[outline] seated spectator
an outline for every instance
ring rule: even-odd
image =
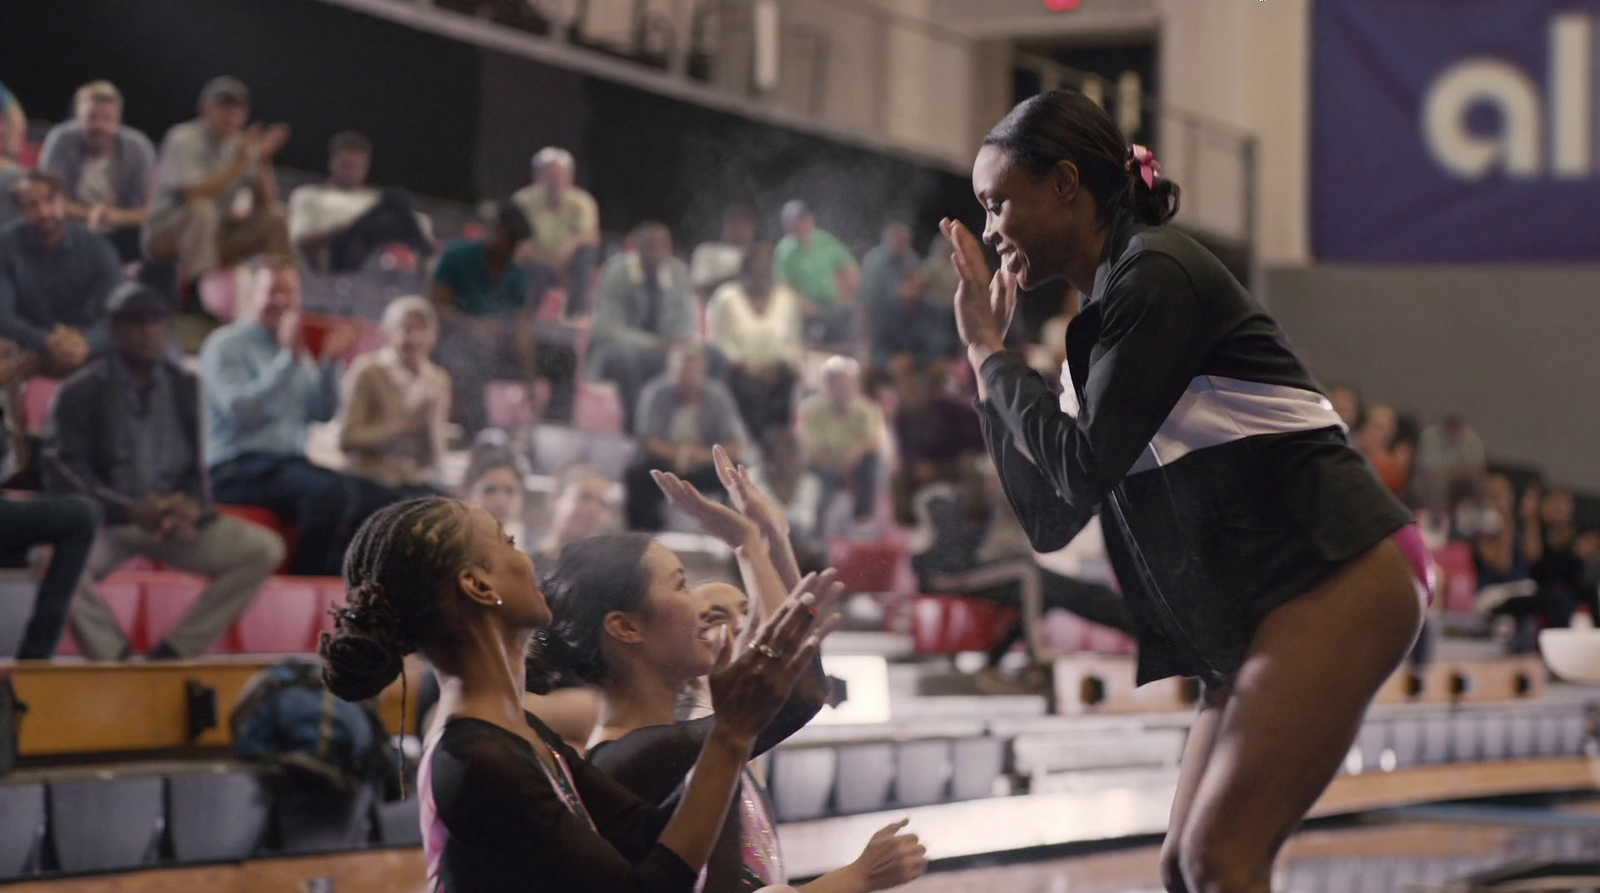
[[[772,245],[759,242],[745,254],[740,277],[718,288],[707,307],[709,341],[722,351],[728,362],[727,383],[754,441],[767,450],[772,438],[788,432],[793,424],[794,400],[804,349],[801,337],[801,300],[790,287],[775,283]]]
[[[0,167],[7,165],[20,165],[22,151],[27,135],[27,116],[19,100],[0,82],[0,115],[3,115],[3,142],[0,142]]]
[[[200,96],[198,119],[176,125],[166,133],[160,148],[149,215],[143,235],[145,254],[154,261],[177,262],[182,278],[191,283],[212,270],[237,264],[257,254],[286,255],[291,251],[272,161],[290,137],[289,126],[280,122],[264,128],[260,123],[249,124],[250,102],[248,87],[233,77],[218,77],[207,83]],[[234,213],[243,193],[250,194],[250,210],[245,217]]]
[[[671,351],[667,372],[645,387],[638,410],[639,453],[633,465],[625,472],[626,516],[630,530],[657,531],[664,527],[664,496],[650,473],[656,470],[671,471],[707,494],[726,494],[713,462],[712,446],[721,444],[737,462],[742,455],[746,436],[735,405],[723,383],[708,379],[708,362],[702,348],[688,343]]]
[[[912,564],[921,592],[952,592],[1021,608],[1024,585],[1038,585],[1043,613],[1053,609],[1067,610],[1097,624],[1124,631],[1131,630],[1131,617],[1121,596],[1105,585],[1061,575],[1041,567],[1024,537],[1004,536],[999,529],[1017,524],[991,464],[984,458],[969,466],[943,466],[937,477],[918,489],[908,511],[897,510],[900,522],[911,528]],[[1012,683],[1001,674],[1000,662],[1025,635],[1021,616],[991,651],[979,682],[986,690],[1002,691]],[[995,542],[1015,543],[1009,553],[984,547]],[[995,581],[989,585],[970,585],[987,570]]]
[[[37,590],[33,610],[23,632],[16,658],[23,660],[40,660],[52,658],[66,624],[74,594],[92,551],[99,522],[99,512],[93,500],[76,496],[36,496],[25,499],[11,499],[0,493],[0,558],[18,567],[26,564],[29,552],[39,546],[51,546],[50,559]],[[11,449],[10,415],[0,410],[0,481],[11,476],[16,466]],[[14,362],[0,364],[0,383],[14,373]]]
[[[531,540],[526,534],[525,508],[527,499],[525,463],[518,458],[498,432],[487,432],[474,446],[462,484],[462,492],[464,500],[487,511],[525,552],[531,548]]]
[[[1457,506],[1463,502],[1481,500],[1487,473],[1487,457],[1483,442],[1469,426],[1464,416],[1453,412],[1437,424],[1427,426],[1421,434],[1416,452],[1412,485],[1415,496],[1420,505],[1453,520]]]
[[[703,243],[695,248],[690,261],[690,284],[700,296],[710,296],[723,285],[740,277],[746,251],[755,243],[758,228],[756,216],[747,205],[733,205],[724,210],[721,226],[721,240]]]
[[[1549,608],[1553,607],[1565,614],[1559,606],[1551,606],[1540,601],[1524,549],[1524,532],[1519,520],[1516,492],[1510,480],[1502,474],[1490,475],[1486,483],[1486,509],[1472,534],[1474,561],[1478,576],[1477,608],[1496,617],[1497,634],[1515,654],[1533,650],[1538,625],[1552,621]],[[1537,510],[1538,500],[1536,495],[1531,504]]]
[[[217,513],[206,491],[199,413],[199,384],[193,375],[168,358],[171,309],[162,296],[146,286],[128,282],[115,291],[108,307],[113,350],[68,380],[55,401],[44,469],[52,490],[82,494],[98,500],[104,519],[93,556],[71,607],[72,629],[85,655],[94,660],[125,660],[132,650],[122,626],[94,586],[130,558],[140,556],[210,579],[198,600],[150,654],[151,659],[190,658],[204,653],[253,602],[263,582],[284,559],[284,544],[274,531]]]
[[[576,392],[576,352],[569,343],[540,339],[534,319],[536,308],[548,289],[551,274],[543,266],[518,264],[514,257],[516,245],[530,236],[528,221],[514,205],[503,203],[485,241],[458,241],[443,252],[434,274],[431,296],[441,321],[438,360],[453,380],[453,396],[468,435],[474,436],[489,425],[485,391],[490,380],[505,379],[532,383],[541,376],[551,382],[551,401],[546,414],[562,420],[571,418]]]
[[[821,535],[826,535],[826,520],[833,501],[843,491],[851,492],[853,502],[853,517],[860,533],[866,532],[874,516],[877,477],[884,426],[880,408],[861,394],[859,365],[853,359],[835,355],[822,365],[823,391],[806,399],[800,406],[797,431],[805,465],[820,478],[822,488],[814,529]]]
[[[299,187],[289,196],[288,224],[291,241],[314,269],[334,273],[359,270],[372,254],[392,244],[406,245],[423,257],[432,253],[432,239],[424,228],[425,221],[416,211],[408,194],[399,188],[378,189],[367,185],[372,153],[371,140],[359,133],[347,131],[334,135],[329,146],[329,179],[324,183]]]
[[[777,246],[776,257],[779,279],[795,288],[805,301],[806,339],[812,344],[841,344],[853,342],[858,336],[859,329],[855,299],[859,281],[859,271],[849,250],[833,235],[817,228],[812,210],[803,201],[793,200],[783,205],[781,220],[786,234]]]
[[[579,464],[568,468],[560,474],[559,487],[554,500],[553,519],[535,554],[536,564],[554,561],[565,546],[573,542],[595,536],[619,532],[623,529],[620,514],[611,496],[612,481],[604,474],[590,466]]]
[[[1351,386],[1336,382],[1328,387],[1329,399],[1334,409],[1346,426],[1349,437],[1354,441],[1363,425],[1366,414],[1366,408],[1360,392]]]
[[[899,466],[891,477],[891,493],[901,515],[908,518],[910,501],[917,490],[940,480],[949,480],[958,468],[968,468],[987,450],[979,417],[969,401],[947,393],[938,385],[945,373],[941,366],[930,373],[917,371],[909,360],[901,359],[893,369],[897,401],[894,412],[893,425],[899,457]]]
[[[306,345],[301,315],[302,298],[299,268],[292,258],[276,258],[257,272],[251,297],[241,318],[212,332],[201,351],[207,446],[214,496],[219,503],[260,506],[300,529],[291,570],[294,574],[339,576],[345,549],[364,517],[397,496],[387,488],[313,464],[305,453],[310,424],[332,420],[337,410],[342,360],[356,344],[353,327],[334,326],[324,338],[321,359],[313,358]]]
[[[1595,535],[1580,535],[1575,522],[1575,500],[1570,490],[1554,487],[1545,492],[1536,513],[1527,512],[1524,545],[1531,575],[1537,587],[1538,597],[1550,612],[1549,625],[1568,626],[1574,609],[1587,610],[1592,621],[1600,612],[1594,587],[1584,585],[1585,562],[1598,552]]]
[[[896,302],[878,310],[871,335],[871,356],[873,364],[879,369],[886,369],[899,358],[909,361],[916,370],[925,370],[938,361],[957,357],[961,351],[953,314],[926,301],[926,278],[919,268],[910,272],[900,283],[900,293]]]
[[[394,299],[385,310],[382,326],[388,344],[383,348],[355,359],[346,374],[340,429],[340,448],[346,454],[348,472],[377,481],[409,497],[438,494],[434,487],[446,449],[446,434],[451,392],[450,376],[430,359],[438,338],[437,318],[430,301],[417,295]]]
[[[147,220],[151,185],[155,166],[155,150],[146,134],[122,124],[123,97],[114,85],[104,80],[86,84],[77,91],[74,101],[74,120],[58,124],[49,131],[43,145],[38,167],[60,173],[64,183],[68,216],[109,239],[124,264],[141,261],[140,233]]]
[[[1399,441],[1399,416],[1393,407],[1376,403],[1367,409],[1355,439],[1356,447],[1370,462],[1384,484],[1396,495],[1404,496],[1410,488],[1414,450]]]
[[[880,318],[886,313],[895,310],[901,302],[905,293],[904,284],[922,265],[923,261],[913,250],[911,230],[906,224],[897,222],[884,227],[880,244],[868,250],[861,262],[861,303],[869,324],[875,332],[882,324]]]
[[[672,235],[664,224],[647,222],[634,231],[632,249],[609,258],[602,271],[595,298],[594,341],[587,371],[592,378],[616,383],[624,411],[626,431],[635,431],[635,414],[644,385],[666,369],[668,352],[676,345],[698,342],[698,307],[689,285],[686,266],[673,255]],[[709,358],[715,375],[721,372],[721,352],[714,352]]]
[[[519,255],[519,259],[538,261],[556,272],[568,296],[566,312],[569,319],[587,315],[590,285],[594,270],[599,260],[600,226],[598,205],[591,194],[575,185],[575,160],[569,151],[556,147],[545,147],[532,158],[533,182],[513,195],[512,200],[522,211],[532,228],[531,240]]]
[[[29,369],[55,378],[69,375],[106,349],[108,334],[104,311],[105,299],[121,279],[121,269],[112,246],[79,223],[66,219],[66,205],[59,176],[37,171],[26,174],[14,189],[23,216],[0,230],[0,336],[33,355]]]

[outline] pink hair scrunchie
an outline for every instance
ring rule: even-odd
[[[1142,145],[1132,144],[1129,150],[1129,157],[1126,166],[1131,173],[1137,165],[1140,175],[1147,186],[1153,190],[1155,179],[1161,175],[1161,166],[1150,149]]]

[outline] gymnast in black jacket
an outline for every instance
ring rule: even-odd
[[[1096,512],[1137,630],[1140,683],[1178,674],[1201,677],[1207,692],[1185,750],[1161,866],[1168,890],[1198,893],[1267,893],[1275,853],[1342,764],[1373,694],[1403,660],[1423,616],[1412,519],[1344,440],[1342,422],[1272,320],[1210,252],[1166,223],[1177,210],[1178,193],[1147,148],[1128,145],[1106,113],[1080,94],[1056,91],[1022,102],[989,133],[973,167],[973,187],[986,212],[983,241],[998,251],[1003,268],[991,277],[981,244],[959,221],[944,222],[960,279],[956,319],[977,377],[986,439],[1009,499],[1038,551],[1052,551],[1067,544]],[[1085,296],[1066,338],[1075,416],[1003,341],[1020,290],[1063,278]]]

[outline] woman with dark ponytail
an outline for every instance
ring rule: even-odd
[[[648,802],[666,803],[676,796],[723,704],[713,691],[710,716],[680,721],[680,694],[714,668],[716,636],[738,636],[738,623],[717,622],[711,605],[687,585],[682,564],[671,551],[640,534],[598,537],[566,546],[546,581],[558,621],[543,633],[545,654],[576,681],[598,686],[604,699],[600,723],[589,743],[589,761]],[[734,549],[749,596],[746,632],[782,606],[787,591],[802,584],[781,510],[753,486],[746,470],[735,467],[721,446],[713,449],[718,474],[740,511],[713,503],[675,475],[657,472],[655,480],[671,501]],[[706,867],[701,889],[705,893],[744,893],[766,888],[767,893],[785,891],[786,876],[769,798],[753,774],[746,771]],[[902,884],[923,873],[926,854],[915,836],[901,833],[903,822],[882,829],[856,862],[815,882],[818,893],[865,893]],[[820,709],[826,697],[826,680],[817,660],[758,739],[753,752],[758,755],[803,727]],[[840,590],[828,570],[813,579],[824,608]]]
[[[992,277],[981,244],[959,221],[943,223],[960,281],[955,300],[957,323],[977,377],[986,438],[1009,499],[1038,551],[1053,551],[1067,544],[1097,511],[1139,638],[1138,682],[1182,674],[1202,678],[1206,696],[1188,737],[1162,859],[1164,882],[1173,893],[1267,893],[1275,854],[1345,759],[1372,696],[1403,660],[1420,626],[1425,574],[1413,520],[1344,441],[1340,419],[1273,321],[1212,254],[1167,224],[1178,210],[1179,192],[1147,148],[1128,144],[1104,111],[1081,94],[1055,91],[1022,102],[988,134],[973,166],[973,187],[986,212],[983,241],[997,250],[1003,267]],[[1062,278],[1083,294],[1083,306],[1067,331],[1070,415],[1038,374],[1003,344],[1020,290]]]
[[[825,627],[817,625],[812,591],[799,591],[753,636],[753,644],[735,659],[726,654],[709,683],[720,708],[697,756],[692,779],[672,812],[646,804],[584,761],[522,706],[527,652],[535,631],[551,624],[551,611],[535,579],[533,562],[487,512],[454,500],[431,498],[388,506],[362,524],[345,558],[348,606],[337,611],[337,629],[321,639],[324,681],[334,694],[349,701],[373,698],[399,677],[405,655],[418,652],[436,669],[441,686],[438,713],[417,774],[430,890],[440,893],[541,890],[651,893],[694,890],[757,734],[767,727],[800,675],[811,666]]]

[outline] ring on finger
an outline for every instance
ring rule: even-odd
[[[762,655],[769,658],[774,658],[778,657],[778,653],[770,644],[764,643],[758,643],[752,646],[753,650]]]

